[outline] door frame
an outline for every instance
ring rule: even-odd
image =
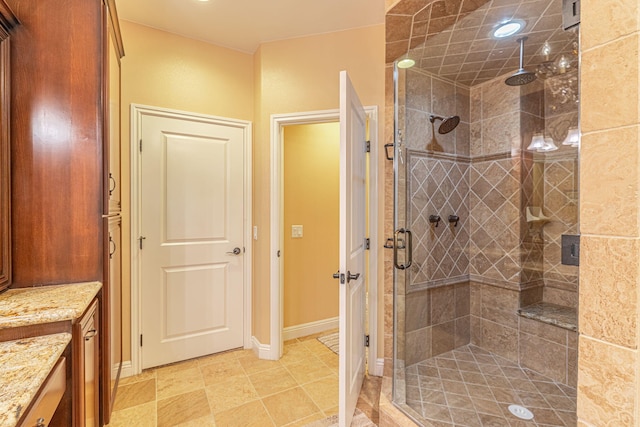
[[[131,120],[130,141],[131,209],[131,278],[131,362],[132,374],[139,374],[141,370],[141,361],[142,351],[139,341],[141,326],[142,303],[141,298],[141,271],[137,237],[140,233],[141,198],[140,179],[140,159],[139,142],[141,138],[141,121],[143,116],[150,115],[171,118],[188,118],[215,124],[240,128],[244,130],[243,144],[244,166],[244,206],[243,245],[245,249],[244,258],[243,299],[243,345],[245,349],[251,348],[251,324],[252,242],[251,237],[252,219],[252,123],[247,121],[197,113],[139,104],[131,104],[130,113]]]
[[[283,355],[283,325],[284,290],[282,257],[277,254],[283,247],[283,178],[283,130],[285,126],[308,124],[317,124],[340,121],[339,109],[318,111],[278,114],[271,115],[271,125],[270,150],[271,154],[270,201],[270,333],[271,340],[268,351],[260,352],[260,358],[277,360]],[[377,361],[378,315],[378,269],[377,265],[378,255],[378,184],[378,106],[365,106],[365,110],[369,123],[370,154],[369,169],[369,201],[368,205],[369,217],[369,235],[370,243],[368,273],[368,332],[370,336],[370,343],[367,360],[369,372],[380,377],[382,373]]]

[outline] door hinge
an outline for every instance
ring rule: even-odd
[[[365,347],[369,347],[370,345],[370,337],[369,335],[365,335],[365,337],[364,341]]]
[[[365,248],[365,250],[370,250],[370,240],[369,238],[365,238],[364,244]]]
[[[365,141],[365,152],[370,153],[371,149],[371,145],[370,141]]]
[[[143,248],[143,240],[147,239],[145,238],[147,237],[141,236],[138,238],[139,244],[139,249],[142,250]]]
[[[140,347],[144,346],[143,345],[143,336],[144,335],[140,334]]]
[[[142,139],[140,139],[139,142],[139,151],[142,152]]]

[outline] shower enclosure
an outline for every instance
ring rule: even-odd
[[[414,68],[394,68],[395,102],[394,181],[394,403],[420,425],[493,426],[525,425],[574,426],[577,373],[577,326],[579,238],[578,215],[578,157],[579,149],[578,112],[578,26],[563,17],[562,0],[479,0],[471,1],[434,1],[411,15],[412,49],[403,56],[415,60]],[[514,33],[498,38],[504,23],[517,28]],[[402,2],[388,12],[407,13]]]

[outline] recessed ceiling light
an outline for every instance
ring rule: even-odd
[[[511,36],[520,32],[524,29],[526,23],[522,20],[516,19],[499,24],[491,33],[492,37],[499,39]]]
[[[405,58],[397,62],[398,69],[399,68],[410,68],[414,66],[416,61],[410,58]]]

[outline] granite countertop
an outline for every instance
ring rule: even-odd
[[[577,331],[577,311],[575,308],[567,307],[545,302],[541,302],[518,309],[518,315],[531,319],[536,320],[570,330]]]
[[[0,376],[2,385],[0,389],[0,427],[14,427],[40,388],[71,340],[71,333],[60,333],[12,341],[0,342]]]
[[[102,285],[99,281],[73,284],[14,289],[10,289],[0,295],[0,329],[71,320],[79,318],[97,294]]]

